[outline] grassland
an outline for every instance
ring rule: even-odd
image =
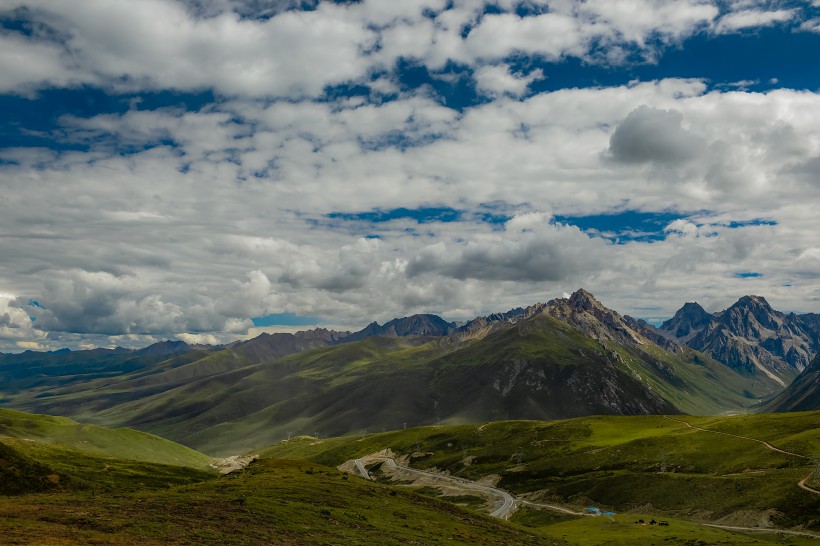
[[[211,477],[189,485],[110,492],[106,494],[72,491],[0,498],[0,536],[5,544],[229,544],[335,545],[348,544],[473,544],[508,545],[565,544],[536,530],[496,520],[435,499],[350,477],[333,469],[299,461],[266,460],[253,465],[241,472],[217,478]]]
[[[446,544],[562,544],[537,531],[504,522],[432,498],[356,479],[330,468],[303,461],[266,460],[224,476],[194,468],[135,460],[149,458],[162,451],[172,453],[181,446],[163,440],[158,451],[154,437],[131,431],[90,427],[65,419],[3,411],[2,424],[5,435],[0,437],[0,538],[3,544],[131,544],[135,543],[242,544]],[[200,458],[192,457],[193,466],[200,464]],[[472,499],[458,499],[468,505]]]
[[[499,486],[532,501],[559,504],[581,510],[591,504],[622,513],[647,514],[701,523],[712,522],[753,527],[762,524],[820,532],[820,497],[799,489],[796,484],[813,468],[810,460],[769,450],[759,442],[685,427],[683,423],[660,416],[640,417],[593,417],[551,422],[523,421],[490,423],[482,426],[424,427],[362,437],[321,440],[300,437],[262,450],[262,455],[301,458],[332,465],[389,447],[395,452],[407,454],[411,465],[418,468],[434,467],[473,480],[496,474]],[[796,414],[682,418],[706,429],[766,440],[775,446],[806,456],[814,454],[820,440],[820,411]]]
[[[93,452],[79,439],[73,446],[5,436],[0,443],[1,484],[17,487],[0,492],[0,537],[7,544],[381,544],[743,544],[811,544],[806,537],[743,533],[703,526],[706,521],[738,526],[767,517],[772,525],[817,530],[818,499],[794,486],[807,469],[805,460],[770,451],[757,442],[697,430],[663,417],[597,417],[553,422],[516,421],[453,427],[424,427],[381,434],[321,440],[301,436],[260,451],[266,458],[225,477],[195,469],[103,455],[98,438]],[[330,465],[387,447],[409,454],[414,467],[436,467],[472,479],[496,473],[501,485],[536,504],[520,509],[509,523],[481,515],[482,499],[467,494],[439,498],[437,490],[414,492],[403,487],[370,482],[341,473]],[[759,433],[773,444],[811,450],[818,442],[814,426],[820,412],[783,416],[742,416],[734,418],[691,418],[694,425],[740,435]],[[52,428],[82,426],[70,421],[42,416],[8,415],[7,430],[25,430],[46,437]],[[582,509],[591,503],[619,512],[613,518],[567,517],[535,506],[547,502]],[[667,519],[669,526],[644,526],[635,522],[654,517]],[[94,427],[83,434],[106,435]]]
[[[46,444],[53,444],[76,449],[93,454],[123,459],[203,469],[207,469],[212,458],[189,448],[154,435],[124,428],[110,429],[94,425],[82,424],[67,418],[32,414],[0,409],[0,436],[33,441]]]

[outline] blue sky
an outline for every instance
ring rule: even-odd
[[[0,331],[0,351],[120,345],[137,347],[165,337],[215,344],[268,331],[320,326],[349,329],[417,312],[434,312],[454,321],[559,297],[582,286],[620,312],[658,322],[690,300],[716,312],[748,293],[763,295],[777,308],[799,312],[820,311],[820,227],[816,215],[820,184],[820,2],[763,0],[511,0],[314,2],[241,0],[45,1],[0,0]]]

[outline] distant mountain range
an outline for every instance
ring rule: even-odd
[[[657,332],[672,340],[707,354],[744,375],[765,375],[786,387],[802,371],[806,368],[820,349],[820,334],[818,330],[820,315],[815,314],[799,315],[782,313],[774,310],[762,296],[744,296],[728,309],[710,315],[696,303],[687,303],[669,320],[663,323]]]
[[[569,297],[481,317],[460,325],[433,315],[413,315],[380,325],[375,322],[355,333],[319,329],[291,334],[268,334],[222,347],[190,346],[180,342],[163,342],[137,351],[122,349],[0,355],[1,404],[23,410],[69,416],[104,425],[131,426],[213,453],[234,453],[299,433],[334,435],[423,424],[474,422],[505,419],[552,419],[598,414],[716,413],[752,410],[772,399],[763,409],[800,408],[816,403],[817,378],[809,373],[808,359],[817,355],[816,315],[785,315],[771,309],[762,297],[746,297],[724,312],[710,314],[691,302],[659,328],[608,309],[583,289]],[[783,387],[805,369],[805,378],[793,404]]]

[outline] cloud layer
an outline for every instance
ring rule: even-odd
[[[621,312],[661,319],[692,298],[715,310],[746,293],[760,293],[782,310],[819,311],[820,245],[815,207],[820,195],[820,95],[807,90],[727,91],[699,78],[669,78],[624,84],[534,90],[553,76],[531,59],[623,67],[648,62],[697,33],[711,36],[782,24],[809,31],[815,7],[776,9],[755,2],[713,3],[698,0],[499,2],[490,10],[481,2],[318,2],[312,11],[240,1],[50,2],[0,2],[7,25],[0,38],[0,91],[32,100],[49,89],[93,86],[132,102],[118,111],[60,113],[34,146],[22,142],[0,150],[0,350],[142,344],[165,337],[214,342],[246,335],[254,317],[283,313],[320,317],[325,324],[352,328],[414,312],[436,312],[455,320],[541,301],[584,286]],[[625,212],[678,213],[652,240],[600,236],[574,226],[571,218]],[[200,107],[142,104],[140,93],[205,91],[215,96]],[[462,108],[442,101],[441,87],[470,90],[474,100]],[[401,63],[427,74],[410,85]],[[431,207],[449,214],[424,217]]]

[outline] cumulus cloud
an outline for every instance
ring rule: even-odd
[[[506,223],[504,231],[483,236],[462,244],[441,242],[422,249],[407,265],[407,274],[411,277],[432,272],[459,279],[478,279],[486,281],[559,281],[596,271],[605,260],[610,251],[601,240],[591,239],[577,228],[548,223],[549,217],[535,212],[517,216]]]
[[[809,32],[820,33],[820,18],[815,18],[804,21],[800,26],[800,30]]]
[[[642,106],[630,112],[627,116],[617,127],[610,138],[609,151],[613,158],[619,161],[639,163],[647,162],[676,163],[693,159],[701,154],[705,147],[702,140],[682,127],[683,116],[678,112],[658,109]]]
[[[799,16],[798,10],[767,10],[735,6],[720,17],[717,5],[699,0],[568,1],[551,3],[549,11],[519,16],[514,2],[494,3],[502,12],[485,14],[485,1],[447,2],[439,0],[388,3],[371,1],[352,3],[317,2],[313,10],[302,10],[293,2],[270,3],[223,0],[217,2],[149,0],[138,2],[108,2],[101,0],[65,0],[61,2],[8,0],[4,11],[27,20],[30,26],[53,30],[30,35],[9,31],[0,36],[0,67],[5,75],[0,91],[30,94],[47,86],[74,87],[91,84],[128,92],[144,89],[215,90],[218,94],[248,97],[319,97],[326,86],[354,81],[369,85],[372,74],[391,70],[399,59],[415,59],[438,71],[452,61],[479,67],[482,60],[496,62],[518,52],[556,60],[573,56],[587,61],[620,64],[637,57],[654,61],[659,43],[677,43],[709,27],[720,33],[790,21]]]
[[[47,83],[62,85],[103,84],[122,89],[164,88],[193,89],[213,87],[219,92],[233,95],[286,96],[317,95],[326,84],[363,77],[368,65],[359,52],[373,46],[375,36],[343,6],[322,1],[314,11],[285,11],[267,19],[247,19],[232,11],[224,11],[208,17],[194,17],[181,3],[168,0],[147,0],[135,3],[92,0],[67,0],[59,3],[43,1],[25,2],[6,2],[7,9],[26,8],[41,23],[66,30],[67,36],[55,44],[6,38],[0,63],[13,78],[3,78],[3,91],[13,91]],[[38,60],[36,74],[26,70],[27,60]]]
[[[414,312],[436,312],[456,320],[547,299],[583,286],[623,312],[651,306],[668,315],[693,296],[715,306],[752,288],[786,309],[811,311],[819,300],[815,202],[820,146],[820,100],[817,93],[782,89],[759,94],[744,88],[711,88],[701,79],[676,79],[529,93],[531,82],[551,74],[513,69],[524,56],[616,63],[653,58],[658,49],[700,32],[732,32],[777,21],[761,2],[714,3],[698,1],[554,2],[548,11],[522,17],[517,2],[502,1],[488,14],[483,3],[442,1],[319,3],[314,11],[299,11],[292,2],[266,3],[253,0],[110,2],[4,2],[4,9],[31,6],[22,16],[40,24],[30,35],[10,28],[0,34],[1,91],[30,95],[44,88],[88,85],[139,92],[213,89],[218,99],[198,109],[151,108],[148,101],[122,113],[64,115],[42,140],[55,139],[54,149],[17,147],[0,151],[0,292],[0,349],[121,344],[131,347],[169,336],[194,342],[225,342],[250,332],[252,317],[281,312],[321,318],[322,322],[350,329]],[[651,242],[626,240],[617,245],[575,228],[571,218],[625,211],[671,211],[683,217]],[[448,108],[430,84],[409,88],[393,71],[399,58],[428,67],[437,86],[455,63],[460,79],[452,85],[475,85],[481,99],[467,108]],[[368,220],[367,212],[397,210],[452,209],[454,218],[421,222],[406,214],[387,221]],[[355,94],[323,94],[327,84],[357,85]],[[738,285],[738,268],[763,274]],[[565,224],[549,223],[554,214],[567,219]]]
[[[0,345],[4,342],[9,342],[16,343],[34,340],[45,336],[42,332],[36,332],[34,328],[34,322],[29,316],[18,302],[11,295],[0,295]]]

